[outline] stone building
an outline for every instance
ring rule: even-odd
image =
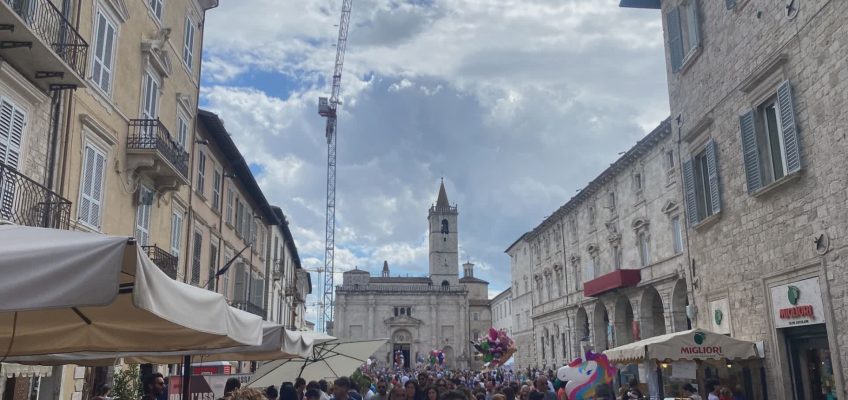
[[[848,339],[847,276],[844,271],[848,245],[848,185],[846,144],[848,76],[848,1],[766,1],[622,0],[621,6],[660,9],[666,42],[667,79],[674,134],[679,137],[686,193],[689,242],[697,325],[747,340],[764,342],[767,398],[787,399],[845,398],[848,375]]]
[[[532,294],[532,339],[529,351],[536,359],[527,366],[555,368],[582,354],[585,349],[599,351],[669,332],[684,330],[691,326],[686,316],[687,294],[683,215],[678,167],[679,161],[670,121],[665,120],[566,203],[511,247],[510,255],[529,258],[522,264],[514,258],[513,265],[527,281],[524,290]],[[636,369],[624,370],[625,375],[635,375]]]
[[[490,307],[492,315],[492,327],[499,330],[504,329],[512,338],[514,334],[513,332],[512,303],[511,288],[507,288],[490,300]]]
[[[271,207],[280,223],[271,227],[271,238],[269,244],[271,253],[266,259],[268,264],[266,276],[271,276],[271,280],[266,280],[268,300],[266,303],[268,308],[268,320],[294,330],[301,330],[306,328],[303,324],[303,307],[307,295],[311,293],[311,285],[310,274],[302,269],[300,258],[286,217],[280,207]]]
[[[459,276],[458,208],[449,204],[443,181],[436,202],[428,211],[429,250],[429,275],[424,277],[407,277],[391,276],[388,263],[384,262],[380,276],[373,276],[368,272],[357,268],[344,273],[342,284],[336,288],[335,311],[334,319],[336,336],[356,338],[389,338],[389,342],[374,354],[380,362],[391,367],[394,351],[402,351],[407,367],[426,360],[431,349],[444,350],[447,365],[460,368],[478,365],[473,360],[472,348],[469,343],[475,330],[481,332],[491,326],[491,315],[488,309],[488,282],[473,276],[473,263],[464,264],[464,277]]]
[[[525,240],[527,233],[518,238],[505,252],[510,256],[510,268],[512,281],[511,290],[512,304],[511,311],[513,331],[512,337],[516,343],[518,350],[514,356],[516,368],[523,369],[537,365],[533,337],[533,328],[531,316],[533,309],[532,286],[532,274],[530,260],[530,243]]]

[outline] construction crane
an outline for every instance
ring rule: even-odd
[[[342,0],[342,7],[336,49],[336,54],[330,99],[323,97],[319,98],[319,115],[326,118],[326,127],[325,132],[327,143],[327,181],[326,204],[324,277],[323,282],[321,308],[318,324],[319,330],[332,335],[332,329],[334,298],[334,241],[336,197],[336,154],[337,120],[337,107],[340,103],[339,98],[341,80],[349,26],[352,0]]]

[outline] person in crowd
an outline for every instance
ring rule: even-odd
[[[333,387],[333,395],[330,400],[349,400],[349,392],[351,388],[351,382],[349,378],[343,376],[335,380]]]
[[[530,392],[529,396],[529,400],[545,400],[545,394],[546,393],[535,390]]]
[[[639,400],[644,398],[643,393],[639,390],[638,385],[638,380],[632,377],[628,383],[628,388],[625,399],[632,400]]]
[[[720,389],[721,389],[719,381],[715,379],[710,379],[704,384],[708,394],[708,400],[720,400]]]
[[[308,388],[305,393],[305,400],[320,400],[321,396],[321,391],[318,389],[313,389],[315,388],[310,389]]]
[[[701,396],[699,395],[697,391],[692,384],[686,383],[682,388],[685,397],[691,400],[702,400]]]
[[[291,382],[286,382],[281,385],[279,392],[279,400],[298,400],[298,394],[295,388]]]
[[[143,387],[144,395],[142,396],[142,400],[155,400],[165,389],[164,376],[160,373],[152,373],[146,377],[143,381]]]
[[[733,400],[746,400],[745,392],[741,384],[737,384],[734,388],[733,393]]]
[[[733,394],[730,388],[726,387],[722,387],[719,391],[719,396],[720,400],[733,400]]]
[[[507,400],[515,400],[515,391],[513,387],[508,385],[503,387],[501,391],[505,395],[506,399]]]
[[[398,385],[399,386],[396,386],[390,391],[389,396],[389,400],[406,400],[407,396],[406,391],[402,386]]]
[[[279,393],[277,389],[274,385],[270,386],[265,389],[265,395],[268,400],[277,400]]]
[[[441,395],[441,396],[440,400],[469,400],[462,391],[457,390],[453,390],[451,391],[447,391]]]
[[[225,383],[224,394],[225,398],[229,396],[233,391],[240,388],[241,387],[241,383],[237,378],[233,377],[228,379]]]
[[[372,397],[368,400],[388,400],[389,395],[388,386],[388,382],[384,379],[378,379],[376,386],[376,391]]]
[[[615,400],[615,396],[613,388],[608,384],[601,384],[596,388],[595,397],[596,400]]]
[[[356,382],[351,379],[351,387],[349,391],[349,397],[353,400],[363,400],[363,398],[361,394],[360,395],[360,390],[359,386]]]
[[[535,388],[537,392],[544,394],[544,400],[557,400],[556,395],[553,391],[549,386],[549,382],[547,376],[541,374],[536,380],[535,384]]]
[[[531,387],[525,384],[523,385],[522,385],[519,391],[519,400],[529,400],[529,395],[531,391]]]
[[[96,392],[96,396],[91,399],[94,400],[111,400],[110,394],[111,395],[112,390],[110,386],[106,385],[101,385]]]
[[[506,400],[506,396],[501,393],[495,393],[495,394],[491,396],[491,400]]]
[[[303,400],[303,398],[306,388],[306,382],[304,378],[298,377],[295,381],[294,386],[298,394],[298,400]]]
[[[437,389],[433,386],[431,386],[426,389],[425,390],[425,399],[428,400],[440,400],[439,397],[439,393]]]
[[[427,372],[422,372],[418,374],[417,378],[418,382],[421,387],[429,387],[433,384],[430,380],[430,376]]]
[[[261,390],[254,388],[238,388],[229,393],[226,399],[233,400],[267,400],[264,394]]]

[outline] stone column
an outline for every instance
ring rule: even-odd
[[[375,307],[375,300],[372,294],[369,294],[367,299],[368,317],[368,326],[367,330],[368,334],[368,338],[370,339],[375,337],[374,319]]]

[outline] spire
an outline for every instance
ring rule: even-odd
[[[450,206],[449,203],[446,193],[443,178],[442,178],[436,205],[437,208],[447,208]]]
[[[382,277],[389,277],[389,269],[387,261],[384,260],[384,262],[382,272]]]

